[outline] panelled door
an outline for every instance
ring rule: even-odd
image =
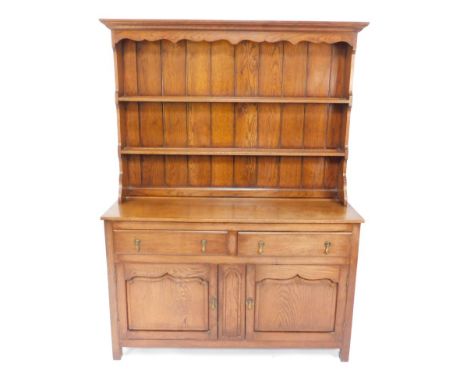
[[[217,339],[217,266],[206,264],[133,264],[118,264],[117,273],[118,305],[121,336],[128,339]]]
[[[345,309],[347,268],[342,266],[292,265],[247,265],[246,303],[246,340],[286,340],[335,341],[340,339]]]

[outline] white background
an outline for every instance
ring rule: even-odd
[[[229,1],[41,1],[2,1],[0,8],[0,167],[0,380],[5,381],[47,380],[52,381],[114,380],[294,381],[368,381],[422,380],[426,377],[450,381],[466,381],[468,348],[468,287],[467,128],[468,75],[466,12],[459,1],[264,1],[243,0]],[[288,350],[126,350],[121,362],[112,362],[103,228],[99,217],[117,197],[118,171],[113,62],[109,32],[97,18],[185,18],[368,21],[372,24],[359,35],[355,72],[348,172],[349,200],[366,219],[362,232],[350,363],[339,363],[336,351]]]

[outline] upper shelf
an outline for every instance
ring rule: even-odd
[[[183,103],[187,102],[192,103],[270,103],[293,104],[351,104],[351,98],[323,97],[277,97],[233,96],[121,96],[117,99],[121,102],[156,102],[179,103]]]

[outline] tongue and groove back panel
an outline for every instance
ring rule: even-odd
[[[213,41],[193,41],[185,39],[175,42],[164,39],[153,41],[138,41],[124,38],[114,43],[117,72],[117,98],[120,131],[121,199],[130,196],[209,196],[309,197],[339,199],[346,204],[345,180],[349,115],[351,104],[350,78],[352,69],[353,47],[347,42],[328,43],[304,41],[292,43],[288,41],[262,42],[243,40],[234,44],[225,40]]]

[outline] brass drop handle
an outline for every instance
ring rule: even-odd
[[[217,308],[217,299],[216,297],[212,297],[210,300],[210,307],[213,311],[214,310]]]
[[[141,240],[139,239],[135,239],[134,241],[134,245],[137,252],[140,252],[141,246]]]
[[[262,240],[261,239],[258,243],[258,254],[262,255],[264,252],[265,242]]]
[[[329,251],[332,244],[330,241],[325,241],[324,244],[324,254],[327,255],[329,254]]]
[[[202,240],[201,241],[201,251],[203,254],[206,253],[207,242],[208,241],[204,239]]]
[[[251,310],[254,306],[254,299],[250,297],[246,299],[246,306],[248,310]]]

